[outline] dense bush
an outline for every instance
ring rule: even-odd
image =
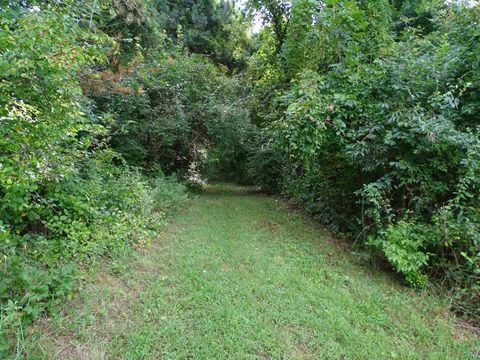
[[[250,113],[244,103],[248,93],[241,79],[227,76],[225,69],[219,68],[203,56],[189,55],[175,49],[168,48],[163,54],[153,53],[140,65],[132,68],[130,76],[125,80],[120,77],[109,85],[105,81],[102,88],[92,87],[90,97],[94,100],[97,114],[110,113],[113,117],[111,145],[124,156],[129,163],[148,168],[157,163],[168,173],[176,172],[185,175],[193,162],[199,168],[208,168],[207,172],[217,177],[221,174],[233,180],[243,176],[245,164],[253,146],[255,135],[255,129],[249,121]]]
[[[273,193],[277,193],[281,191],[281,187],[283,183],[284,169],[284,158],[281,152],[277,149],[271,146],[267,146],[257,150],[257,152],[253,154],[248,164],[248,175],[250,180],[266,192]]]
[[[110,114],[93,112],[91,102],[83,95],[79,74],[94,64],[104,62],[110,50],[116,46],[107,36],[80,26],[74,18],[60,13],[43,10],[37,13],[30,11],[15,13],[17,17],[2,18],[3,27],[0,31],[0,123],[0,258],[0,357],[9,349],[9,342],[4,339],[25,321],[35,317],[52,306],[71,292],[79,269],[101,257],[133,244],[143,244],[150,241],[167,214],[185,199],[185,188],[176,181],[160,173],[147,177],[134,168],[127,166],[119,155],[107,148],[108,129],[101,125]]]
[[[276,50],[278,55],[258,63],[257,69],[271,69],[265,77],[254,78],[257,94],[272,87],[272,81],[279,83],[276,97],[266,98],[268,107],[281,114],[276,120],[263,116],[271,132],[271,139],[281,146],[288,160],[281,187],[286,194],[296,199],[304,208],[337,231],[371,247],[381,255],[413,285],[423,286],[429,276],[439,278],[455,292],[456,309],[478,318],[478,296],[480,288],[480,227],[478,175],[479,128],[474,119],[478,117],[480,102],[478,97],[480,69],[478,6],[447,5],[442,2],[390,6],[386,1],[329,1],[320,9],[308,0],[295,3],[290,13],[284,42]],[[268,184],[263,177],[258,177],[258,184]],[[405,12],[417,18],[404,18]],[[276,37],[273,23],[271,36]]]
[[[25,316],[35,316],[72,290],[74,264],[84,264],[93,262],[100,256],[107,256],[112,249],[120,249],[132,245],[144,245],[153,238],[155,229],[165,220],[166,214],[179,205],[185,197],[185,189],[174,181],[164,178],[161,174],[153,180],[146,178],[135,171],[108,164],[111,153],[100,152],[95,158],[79,166],[79,174],[44,186],[42,192],[32,197],[32,201],[43,205],[37,219],[29,224],[29,228],[22,231],[4,227],[1,251],[5,259],[1,266],[2,278],[0,298],[7,303],[4,316],[8,316],[8,309],[20,312]]]
[[[249,122],[248,89],[241,76],[229,76],[244,66],[248,50],[246,34],[247,24],[230,3],[206,1],[202,5],[183,9],[181,4],[165,4],[135,0],[80,2],[34,1],[9,2],[0,9],[0,258],[0,358],[10,347],[4,337],[9,337],[26,322],[53,308],[56,303],[72,292],[78,273],[102,257],[112,256],[132,245],[142,246],[151,240],[169,213],[185,201],[187,188],[198,191],[205,182],[200,171],[206,168],[229,172],[232,178],[243,178],[257,129]],[[172,23],[163,21],[180,10],[190,16],[170,19]],[[182,29],[184,23],[192,24],[192,28]]]

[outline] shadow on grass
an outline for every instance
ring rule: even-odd
[[[261,191],[256,188],[249,186],[240,185],[233,183],[210,183],[202,187],[202,194],[208,196],[214,197],[218,196],[227,197],[232,197],[254,195],[260,195]]]

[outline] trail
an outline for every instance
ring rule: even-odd
[[[218,185],[209,187],[180,214],[151,247],[123,260],[117,260],[98,273],[58,317],[45,320],[32,329],[25,349],[30,358],[88,359],[466,359],[474,357],[475,340],[472,335],[458,329],[445,316],[446,304],[424,293],[406,288],[391,277],[362,264],[324,230],[280,201],[253,193],[249,189],[230,185]]]

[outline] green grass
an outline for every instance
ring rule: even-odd
[[[248,189],[229,185],[208,186],[205,193],[192,201],[189,209],[181,213],[150,249],[123,260],[119,260],[99,272],[83,289],[76,300],[66,305],[62,314],[51,319],[44,319],[28,331],[25,347],[27,359],[256,359],[473,359],[478,353],[478,339],[457,327],[445,316],[447,304],[425,293],[417,292],[402,286],[390,276],[362,265],[321,228],[274,199],[249,193]]]

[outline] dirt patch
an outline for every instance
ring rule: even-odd
[[[76,345],[73,341],[73,336],[71,337],[65,337],[59,338],[57,342],[57,346],[61,349],[55,356],[56,359],[73,360],[82,360],[101,359],[105,358],[105,352],[101,350],[94,350],[89,347],[88,344]]]
[[[295,351],[292,355],[293,360],[294,359],[312,359],[312,360],[317,358],[317,356],[313,354],[311,350],[309,348],[306,343],[302,342],[300,342],[296,347]]]
[[[270,232],[272,232],[276,231],[279,225],[279,224],[276,223],[268,220],[262,220],[255,225],[255,229],[262,230],[266,230]]]
[[[455,326],[455,331],[452,335],[455,340],[460,341],[464,341],[468,340],[467,334],[473,333],[480,338],[480,328],[477,324],[473,324],[461,319],[454,317],[453,313],[449,311],[445,311],[443,314],[443,317],[448,320],[454,322]],[[480,345],[478,351],[480,356]]]

